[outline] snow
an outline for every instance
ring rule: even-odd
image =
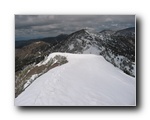
[[[80,39],[75,39],[80,43],[83,41]]]
[[[40,75],[38,74],[34,74],[34,76],[33,74],[29,80],[27,80],[27,81],[24,85],[24,89],[26,89],[36,78]]]
[[[98,34],[93,31],[93,30],[87,29],[85,30],[87,34],[88,33],[94,40],[97,35]]]
[[[126,66],[123,65],[125,60],[126,62],[130,60],[128,58],[121,55],[119,55],[115,56],[112,52],[108,51],[108,55],[106,55],[104,56],[106,60],[110,61],[111,63],[113,60],[113,64],[119,68],[124,71],[125,70],[126,70],[131,74],[129,75],[135,76],[135,72],[136,74],[135,69],[136,71],[135,67],[135,63],[133,62],[129,64],[124,65]],[[129,65],[132,64],[132,67]]]
[[[35,44],[40,44],[42,42],[38,41],[40,42],[35,42]]]
[[[96,54],[99,55],[100,51],[95,47],[91,46],[89,48],[83,51],[83,54],[90,54],[88,53],[92,54]]]
[[[136,67],[134,62],[133,61],[134,64],[132,65],[133,69],[132,71],[133,75],[136,75]]]
[[[71,50],[75,47],[74,46],[72,43],[69,47],[70,51]]]
[[[36,66],[40,67],[38,66],[46,65],[50,60],[50,59],[54,58],[56,54],[54,52],[52,55],[51,53],[48,57],[46,56],[44,60],[37,64],[36,65]],[[56,60],[53,62],[56,63],[58,61]]]
[[[42,75],[38,78],[23,92],[15,99],[15,105],[18,106],[136,106],[136,83],[135,78],[127,75],[117,68],[108,62],[101,56],[94,55],[90,54],[80,54],[58,53],[54,53],[49,55],[49,56],[46,60],[57,55],[61,55],[66,57],[69,62],[63,65],[54,68],[50,70],[46,73]]]

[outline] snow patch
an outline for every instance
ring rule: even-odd
[[[83,54],[97,54],[97,56],[100,52],[96,47],[90,46],[89,48],[83,51]]]
[[[29,80],[27,80],[27,81],[24,85],[24,89],[26,89],[36,78],[40,75],[38,74],[34,74],[34,76],[33,74]]]
[[[72,43],[69,47],[70,51],[71,50],[75,47],[74,46]]]

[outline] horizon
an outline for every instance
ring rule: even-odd
[[[28,38],[24,39],[23,38],[21,39],[16,39],[15,37],[15,41],[27,41],[31,40],[42,39],[52,37],[56,37],[60,35],[69,35],[75,32],[77,32],[75,31],[73,32],[68,34],[62,33],[59,34],[55,36],[51,36],[43,37],[32,38],[26,39]],[[105,30],[113,30],[111,29],[104,29],[100,31],[95,31],[98,32],[96,33],[101,32]],[[135,28],[135,26],[131,27],[133,26],[125,28],[121,29],[118,29],[121,30],[129,28]],[[83,28],[79,30],[76,30],[79,31],[83,29],[87,29],[85,28]],[[119,30],[114,30],[114,31],[118,31]],[[89,29],[88,28],[88,30],[89,30]]]

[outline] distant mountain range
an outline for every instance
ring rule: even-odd
[[[55,37],[49,37],[37,39],[25,40],[23,40],[15,41],[15,48],[21,48],[28,45],[33,43],[36,42],[41,41],[46,42],[52,45],[54,45],[58,43],[60,41],[66,38],[67,36],[67,34],[61,34]]]

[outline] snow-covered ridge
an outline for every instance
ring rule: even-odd
[[[59,53],[51,53],[43,62],[49,61],[51,57],[58,55],[67,57],[68,63],[62,65],[58,67],[52,69],[38,78],[23,92],[15,99],[15,105],[18,106],[75,106],[73,105],[80,106],[109,106],[132,106],[136,105],[136,83],[135,78],[125,74],[120,69],[116,68],[110,63],[108,62],[101,56],[89,54],[79,54]]]

